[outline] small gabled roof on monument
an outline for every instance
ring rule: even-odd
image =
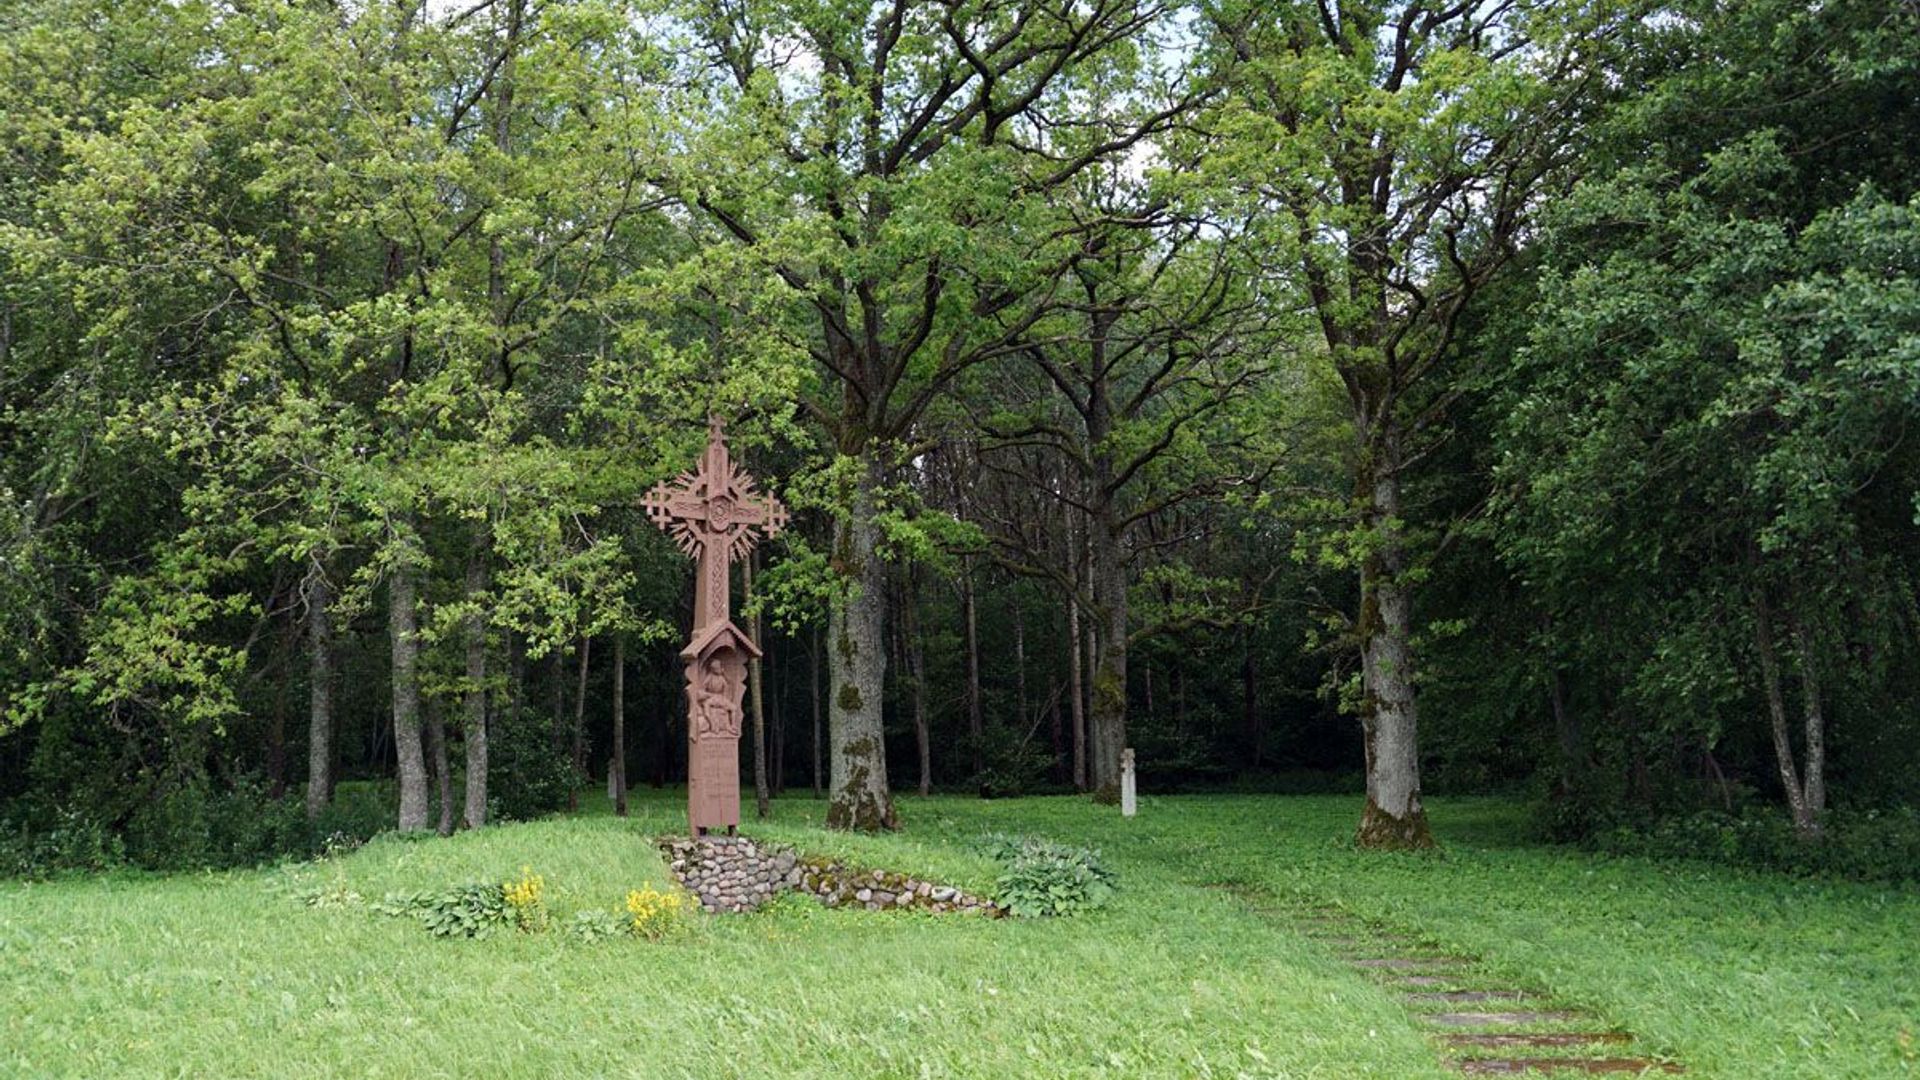
[[[730,644],[746,653],[751,658],[758,658],[763,655],[761,650],[747,634],[730,621],[711,625],[699,632],[681,652],[683,658],[698,658],[706,655],[724,644]]]

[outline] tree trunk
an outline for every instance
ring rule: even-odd
[[[1092,589],[1095,641],[1090,709],[1091,731],[1090,785],[1095,802],[1117,805],[1119,798],[1121,752],[1126,742],[1126,715],[1128,603],[1125,569],[1116,528],[1109,522],[1095,521],[1090,529],[1092,542],[1089,577]]]
[[[1249,764],[1257,770],[1260,766],[1263,752],[1264,734],[1258,704],[1256,668],[1254,662],[1250,630],[1242,629],[1242,651],[1241,678],[1243,723],[1249,745]]]
[[[333,712],[333,638],[329,609],[331,591],[325,578],[317,568],[310,572],[304,587],[307,610],[309,659],[309,691],[308,781],[305,804],[308,820],[315,820],[332,799],[334,717]]]
[[[1798,617],[1789,612],[1787,620],[1794,637],[1800,663],[1804,715],[1803,722],[1805,765],[1803,782],[1804,796],[1810,822],[1809,831],[1813,834],[1820,834],[1826,805],[1825,764],[1825,729],[1823,704],[1817,667],[1817,658],[1810,635]]]
[[[771,773],[770,782],[773,794],[777,797],[784,795],[786,787],[785,767],[786,757],[786,714],[783,696],[787,681],[786,669],[777,663],[767,665],[768,687],[767,691],[770,709],[769,738],[769,753]]]
[[[811,712],[811,779],[814,798],[820,798],[823,792],[822,752],[823,748],[820,673],[823,651],[821,632],[816,628],[813,635],[812,647],[809,651],[809,688]]]
[[[1082,639],[1077,596],[1069,596],[1067,608],[1068,656],[1068,676],[1071,704],[1070,709],[1073,747],[1072,772],[1074,787],[1082,792],[1088,789],[1087,726],[1085,712],[1085,697],[1082,673],[1083,660]]]
[[[916,739],[917,760],[919,773],[918,792],[923,797],[931,794],[931,763],[930,730],[924,650],[917,603],[917,590],[913,578],[909,576],[909,586],[905,593],[902,616],[905,656],[911,682],[911,706]]]
[[[766,727],[764,705],[762,660],[758,657],[751,657],[748,666],[749,705],[752,725],[752,755],[757,817],[764,820],[770,817],[770,798]],[[743,591],[748,603],[752,602],[754,570],[760,555],[755,551],[743,564]],[[750,619],[749,634],[757,645],[761,642],[762,624],[757,611]]]
[[[1013,592],[1011,608],[1015,670],[1017,718],[1023,728],[1033,719],[1028,716],[1029,703],[1026,666],[1026,653],[1024,639],[1024,612],[1019,593],[1016,588]]]
[[[1363,444],[1359,495],[1363,502],[1363,522],[1372,544],[1360,567],[1361,598],[1357,631],[1361,650],[1363,693],[1360,715],[1365,747],[1367,800],[1357,837],[1360,847],[1384,849],[1417,849],[1435,846],[1420,797],[1417,737],[1418,718],[1414,687],[1411,598],[1404,583],[1405,541],[1400,531],[1400,485],[1396,445],[1389,437],[1379,443],[1386,451],[1376,460]]]
[[[585,742],[585,702],[590,665],[591,637],[581,637],[579,653],[578,678],[573,714],[570,758],[574,777],[569,803],[570,809],[578,810],[579,786],[589,779],[586,763]]]
[[[617,816],[624,817],[628,816],[627,793],[625,731],[625,693],[626,639],[624,634],[616,633],[614,639],[612,699],[612,752],[608,779],[614,793],[614,810]]]
[[[555,642],[549,653],[549,672],[551,707],[551,748],[556,757],[565,751],[565,665],[562,648]]]
[[[965,663],[965,702],[974,781],[985,795],[985,751],[977,627],[977,613],[971,556],[965,556],[962,561],[960,585],[964,631]]]
[[[428,827],[429,799],[421,737],[420,695],[417,674],[418,653],[417,608],[415,568],[404,561],[392,569],[389,582],[393,727],[399,787],[398,828],[402,831],[422,831]]]
[[[845,580],[845,588],[831,606],[828,631],[830,778],[829,828],[872,832],[899,827],[887,780],[882,707],[885,668],[884,637],[886,566],[877,553],[879,536],[874,493],[879,483],[877,462],[866,461],[852,507],[834,526],[833,558]]]
[[[1057,783],[1071,782],[1071,756],[1061,712],[1059,687],[1056,683],[1050,690],[1048,709],[1050,721],[1050,731],[1054,760],[1054,775]]]
[[[437,695],[427,706],[424,728],[428,756],[438,803],[437,831],[440,836],[449,836],[453,832],[455,818],[449,756],[446,744],[444,724],[439,703],[440,699]]]
[[[484,609],[487,586],[485,534],[477,532],[466,570],[466,598],[472,608],[465,620],[465,640],[466,687],[464,705],[465,794],[462,827],[473,829],[485,827],[489,786],[488,700],[486,685],[487,619]]]
[[[1752,593],[1752,606],[1754,641],[1769,715],[1770,729],[1778,769],[1796,831],[1803,836],[1817,835],[1818,821],[1802,786],[1793,749],[1772,625],[1773,615],[1763,586],[1755,586]]]

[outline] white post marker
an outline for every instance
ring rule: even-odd
[[[1121,768],[1121,810],[1123,817],[1134,817],[1137,809],[1135,759],[1133,748],[1125,748],[1122,753]]]

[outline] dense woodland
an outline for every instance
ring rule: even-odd
[[[1361,844],[1430,845],[1421,792],[1528,791],[1551,837],[1782,835],[1805,850],[1920,822],[1920,312],[1920,7],[1878,2],[873,0],[15,0],[0,11],[0,811],[13,864],[222,864],[315,847],[336,832],[474,828],[563,806],[587,786],[680,782],[686,745],[678,652],[690,614],[691,567],[639,509],[646,488],[694,462],[710,412],[726,417],[738,457],[795,511],[793,526],[739,569],[738,589],[768,656],[754,671],[742,767],[758,794],[817,792],[843,829],[912,828],[905,791],[1116,793],[1122,747],[1135,748],[1145,790],[1351,789]]]

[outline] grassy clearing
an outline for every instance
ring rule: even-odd
[[[0,1075],[875,1077],[1151,1076],[1444,1077],[1436,1050],[1392,993],[1244,900],[1249,893],[1328,902],[1479,956],[1502,977],[1596,1011],[1707,1076],[1889,1077],[1920,1072],[1920,986],[1910,969],[1920,929],[1920,891],[1802,883],[1524,846],[1512,807],[1493,801],[1440,801],[1432,811],[1449,853],[1441,858],[1363,856],[1345,847],[1355,808],[1348,797],[1150,799],[1131,823],[1077,800],[906,800],[902,837],[850,838],[818,832],[819,803],[783,800],[776,824],[747,830],[850,860],[983,887],[994,875],[977,842],[986,831],[1033,832],[1102,847],[1124,890],[1107,910],[1076,920],[1026,922],[833,912],[795,902],[768,916],[710,920],[692,937],[664,944],[511,935],[484,941],[436,941],[415,924],[354,907],[307,909],[288,890],[318,884],[374,900],[386,891],[505,879],[527,864],[546,876],[561,921],[582,906],[616,908],[627,889],[665,876],[648,838],[683,821],[676,796],[643,794],[629,822],[594,813],[438,841],[381,840],[325,866],[179,877],[115,876],[0,887]]]

